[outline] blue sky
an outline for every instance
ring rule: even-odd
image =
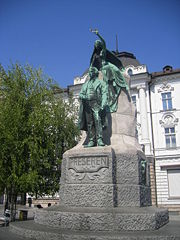
[[[88,68],[91,55],[93,50],[93,45],[97,37],[88,30],[91,28],[97,28],[106,41],[108,50],[115,50],[116,46],[116,33],[118,37],[118,45],[119,51],[125,51],[133,53],[140,62],[147,65],[149,72],[160,71],[166,65],[171,65],[175,68],[180,68],[180,0],[0,0],[0,62],[5,68],[12,62],[18,62],[24,65],[27,63],[35,67],[42,67],[44,72],[51,77],[62,87],[73,84],[74,77],[79,76]]]

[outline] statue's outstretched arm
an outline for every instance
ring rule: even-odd
[[[104,49],[106,49],[106,43],[102,36],[100,35],[98,31],[96,31],[96,34],[100,39],[103,44]]]
[[[103,44],[104,49],[106,49],[106,43],[102,36],[100,35],[97,29],[93,30],[94,29],[90,29],[90,31],[96,34],[100,39]]]

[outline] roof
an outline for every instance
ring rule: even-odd
[[[132,66],[136,67],[140,65],[142,64],[136,59],[136,56],[135,58],[134,54],[127,52],[117,52],[113,51],[113,52],[121,61],[124,67],[126,67],[130,65],[134,65]]]
[[[173,69],[172,66],[166,65],[168,66],[163,67],[163,71],[156,72],[152,72],[151,74],[152,78],[158,77],[161,76],[169,75],[177,73],[180,73],[180,68],[176,69]]]

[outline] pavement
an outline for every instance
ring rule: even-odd
[[[0,227],[0,240],[26,240],[24,239],[26,238],[22,237],[11,232],[10,233],[9,227]],[[31,240],[29,239],[27,239],[26,237],[27,240]]]
[[[170,213],[170,220],[168,224],[163,227],[162,227],[160,231],[166,233],[170,233],[176,236],[175,240],[180,240],[180,214],[179,212],[177,213]],[[10,227],[0,227],[0,240],[31,240],[29,239],[31,238],[26,238],[22,236],[20,236],[10,231]],[[9,223],[12,224],[17,224],[23,228],[23,226],[25,226],[31,228],[34,223],[32,220],[35,209],[31,208],[28,212],[28,220],[24,221],[19,221],[17,217],[17,221],[14,223]],[[160,230],[156,230],[158,234],[158,232]],[[32,240],[32,237],[31,239]]]
[[[8,226],[6,227],[0,225],[0,240],[25,240],[25,238],[15,234],[11,232],[9,227]],[[33,219],[34,217],[34,213],[35,215],[36,208],[30,208],[26,206],[18,206],[17,208],[16,221],[19,221],[19,210],[28,210],[28,220],[26,221],[21,221],[22,223],[24,222],[28,222],[28,221]],[[3,217],[4,210],[4,206],[2,205],[0,205],[0,217]],[[27,237],[26,240],[29,240]]]

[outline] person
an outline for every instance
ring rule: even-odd
[[[84,83],[82,87],[79,95],[80,103],[79,122],[79,126],[81,130],[83,130],[87,131],[88,135],[88,144],[84,147],[104,146],[103,137],[104,118],[106,110],[107,100],[107,92],[106,85],[104,81],[99,79],[98,77],[99,73],[97,68],[91,66],[89,69],[89,80],[88,80]]]
[[[106,43],[102,36],[99,34],[98,30],[90,30],[98,36],[100,40],[95,41],[93,53],[90,62],[90,66],[95,67],[100,71],[102,72],[103,78],[103,79],[107,85],[108,91],[108,104],[109,108],[108,108],[110,112],[116,112],[117,110],[117,103],[120,92],[122,88],[125,88],[128,92],[128,86],[124,78],[122,73],[123,71],[123,67],[119,59],[109,51],[108,51],[106,47]],[[121,69],[121,70],[115,65],[119,62]]]

